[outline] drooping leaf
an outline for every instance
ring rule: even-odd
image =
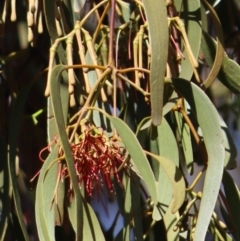
[[[55,164],[50,168],[52,162],[58,157],[57,152],[58,154],[57,146],[55,146],[46,160],[42,166],[37,185],[36,192],[35,212],[36,216],[36,221],[39,239],[42,241],[45,240],[51,240],[55,239],[54,228],[55,224],[54,219],[54,208],[52,208],[52,202],[54,195],[54,191],[56,184],[57,175],[56,164]],[[50,167],[49,173],[47,172]],[[46,175],[46,180],[45,178]]]
[[[44,0],[43,3],[43,10],[46,21],[47,28],[51,39],[51,41],[55,41],[59,36],[58,36],[56,24],[55,19],[56,19],[55,12],[56,7],[55,4],[57,4],[53,1]],[[59,48],[57,49],[58,55],[59,55],[62,62],[63,63],[65,64],[67,62],[66,59],[66,55],[61,42],[60,41]]]
[[[238,226],[239,228],[240,222],[240,211],[238,207],[239,207],[240,203],[240,194],[239,190],[237,186],[230,175],[227,171],[224,171],[223,180],[223,184],[224,190],[226,197],[230,213],[229,214],[233,222],[234,228],[233,234],[236,239],[236,240],[240,240],[240,232]]]
[[[165,68],[167,61],[168,56],[169,34],[167,16],[166,5],[164,1],[152,0],[151,2],[148,0],[143,0],[143,3],[148,23],[150,43],[151,47],[151,56],[150,79],[151,99],[152,117],[153,125],[157,125],[161,124],[163,107],[163,92],[164,84]],[[159,24],[161,24],[161,29],[159,28]]]
[[[223,60],[224,56],[224,39],[223,32],[222,30],[220,21],[217,15],[217,14],[213,8],[206,0],[202,0],[202,2],[206,5],[209,10],[210,14],[212,17],[216,35],[217,40],[216,45],[216,55],[210,72],[207,78],[203,84],[205,88],[208,88],[213,82],[217,76],[218,73],[222,65]]]
[[[107,118],[105,116],[98,112],[93,112],[93,120],[96,126],[100,126],[109,132],[113,131],[112,130],[111,124]],[[98,78],[98,77],[95,70],[91,70],[86,74],[88,75],[89,83],[90,87],[92,88],[96,82]],[[96,101],[95,106],[96,108],[100,108],[104,111],[106,111],[109,115],[111,112],[108,102]],[[91,57],[89,51],[87,51],[86,56],[86,63],[89,64],[93,64],[93,62],[91,59]]]
[[[126,124],[120,119],[115,117],[110,116],[107,118],[109,118],[119,134],[131,157],[133,161],[137,167],[143,179],[147,186],[149,192],[154,203],[155,204],[157,204],[157,194],[155,181],[152,170],[146,157],[135,135],[134,134]]]
[[[181,0],[177,0],[175,1],[174,1],[178,12],[179,10],[180,12],[180,6],[182,6],[180,15],[182,20],[184,24],[184,27],[186,31],[189,43],[191,47],[191,50],[195,59],[197,59],[199,54],[200,48],[202,30],[201,27],[200,0],[182,2]],[[180,77],[185,79],[190,80],[193,74],[193,69],[188,56],[188,55],[185,48],[182,54],[186,57],[184,58],[186,59],[182,60]]]
[[[186,123],[181,113],[177,112],[174,112],[175,116],[177,125],[178,134],[180,138],[180,141],[182,145],[182,148],[184,155],[185,162],[187,169],[190,174],[192,174],[193,170],[193,151],[192,146],[190,129],[188,125]]]
[[[237,149],[229,131],[226,124],[222,118],[223,117],[219,116],[221,126],[223,134],[224,140],[223,147],[224,145],[225,153],[224,168],[228,170],[228,169],[232,169],[236,168],[236,167]]]
[[[64,123],[67,123],[67,119],[69,107],[69,103],[68,82],[68,76],[66,71],[63,71],[60,86],[60,90],[62,109],[64,119]],[[63,203],[64,205],[64,195],[65,191],[64,182],[60,182],[57,188],[58,202],[56,205],[54,203],[55,213],[55,223],[59,225],[63,222],[64,210]],[[55,118],[48,118],[47,122],[48,138],[48,144],[50,145],[58,135],[56,134],[58,133]],[[54,116],[52,101],[50,97],[48,97],[47,112],[49,117],[50,116]]]
[[[176,79],[178,78],[172,80],[174,86],[182,95],[187,101],[191,107],[191,109],[195,115],[203,134],[203,137],[207,152],[208,156],[208,165],[204,182],[203,192],[200,206],[196,228],[194,236],[194,241],[204,241],[205,237],[211,217],[211,215],[214,209],[218,194],[220,186],[223,173],[225,155],[223,146],[224,140],[221,128],[217,111],[209,99],[203,91],[198,87],[194,84],[182,79]]]
[[[173,162],[178,168],[179,164],[179,157],[178,148],[175,137],[173,133],[171,128],[165,118],[164,117],[161,125],[157,127],[157,143],[158,145],[159,155],[167,158]],[[158,215],[162,214],[158,218],[158,219],[162,218],[169,207],[172,199],[173,193],[172,183],[170,181],[164,167],[161,166],[161,163],[156,163],[158,164],[157,181],[158,201],[160,206]],[[157,213],[154,214],[157,215]]]
[[[131,193],[132,209],[132,213],[134,226],[134,230],[135,236],[137,241],[143,241],[143,230],[142,215],[141,210],[142,212],[141,201],[140,184],[140,179],[135,173],[131,173]]]
[[[224,57],[221,69],[220,70],[217,77],[223,84],[233,92],[239,95],[240,91],[240,81],[239,83],[240,68],[238,64],[234,61],[228,58],[227,54],[225,53],[224,52]],[[211,36],[204,31],[203,32],[201,44],[201,48],[207,63],[208,64],[210,68],[212,68],[215,54],[216,54],[216,47],[217,45],[215,40],[214,39],[210,37]]]
[[[83,232],[83,240],[101,241],[105,241],[104,235],[103,234],[99,223],[95,213],[91,207],[82,196],[83,208],[83,228],[82,226]],[[77,229],[76,212],[75,214],[76,208],[76,203],[77,201],[75,197],[74,197],[70,204],[68,208],[69,217],[76,233],[77,233]]]
[[[168,209],[163,217],[163,219],[166,231],[167,240],[171,241],[169,240],[179,241],[179,227],[176,231],[176,226],[178,219],[179,218],[177,218],[179,214],[177,213],[173,214],[171,211],[172,207],[172,203],[171,203]]]
[[[171,209],[172,213],[176,213],[183,203],[185,198],[185,182],[180,170],[177,167],[172,161],[164,157],[160,156],[147,152],[146,153],[150,156],[151,156],[158,161],[163,168],[167,175],[172,185],[173,191],[173,203],[171,207]]]
[[[62,147],[64,152],[67,165],[72,184],[73,189],[76,200],[75,210],[76,222],[76,240],[82,240],[83,230],[83,214],[82,197],[80,194],[78,183],[75,171],[74,162],[69,143],[65,128],[66,128],[66,122],[65,124],[62,108],[60,90],[60,76],[62,72],[67,68],[62,65],[58,65],[53,68],[51,75],[50,88],[51,97],[54,113],[56,123],[59,137],[60,138]]]

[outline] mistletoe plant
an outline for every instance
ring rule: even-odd
[[[1,129],[1,150],[4,161],[1,174],[2,194],[2,212],[0,230],[1,239],[10,238],[9,230],[19,226],[19,237],[28,240],[58,240],[56,226],[61,226],[67,239],[84,240],[184,240],[204,241],[207,234],[213,240],[240,240],[240,234],[239,191],[227,170],[235,168],[236,148],[224,121],[213,104],[210,93],[216,77],[233,92],[238,94],[240,89],[237,77],[240,73],[239,65],[228,58],[224,50],[224,33],[213,2],[205,0],[125,0],[35,0],[24,1],[6,0],[1,2],[1,23],[2,46],[7,43],[9,32],[24,23],[18,36],[28,37],[10,45],[7,51],[2,50],[2,101],[1,113],[11,110],[8,123],[5,116],[1,115],[1,126],[7,126],[8,133]],[[27,165],[39,166],[39,158],[43,163],[38,172],[35,167],[27,173],[27,179],[32,179],[36,226],[37,232],[28,232],[26,227],[33,219],[26,214],[32,211],[23,208],[24,198],[19,182]],[[91,207],[92,200],[97,200],[99,207],[104,206],[108,213],[106,197],[119,204],[109,232],[105,230],[100,218]],[[20,128],[27,119],[37,135],[23,145],[21,139],[29,135],[29,130]],[[36,146],[40,157],[29,160],[24,150],[25,145]],[[207,65],[211,68],[205,78],[201,72]],[[118,232],[114,234],[119,219],[123,220]],[[8,203],[12,197],[14,201],[14,209]],[[16,168],[20,159],[20,171]],[[237,6],[234,0],[230,7]],[[200,190],[195,187],[202,183]],[[18,64],[25,67],[19,69]]]

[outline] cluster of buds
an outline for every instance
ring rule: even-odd
[[[85,188],[85,192],[88,197],[91,197],[95,188],[98,192],[104,184],[110,192],[114,192],[113,178],[116,178],[117,182],[121,184],[119,173],[119,169],[123,168],[127,169],[129,164],[126,161],[126,150],[116,138],[112,137],[107,137],[102,129],[98,128],[94,126],[86,126],[82,134],[79,138],[78,143],[74,144],[71,144],[71,149],[74,161],[74,164],[79,186],[83,185]],[[69,172],[67,167],[64,167],[61,171],[61,177],[65,178],[69,177]],[[70,185],[69,192],[73,193],[71,182],[70,179]]]

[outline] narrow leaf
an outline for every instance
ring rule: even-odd
[[[205,88],[208,88],[216,78],[219,71],[222,65],[223,60],[224,56],[224,38],[222,29],[220,21],[217,15],[217,14],[213,8],[206,0],[202,0],[202,2],[206,5],[209,10],[212,17],[213,23],[215,30],[217,40],[216,55],[210,72],[207,78],[203,84]]]
[[[223,134],[224,139],[224,143],[223,143],[225,151],[224,169],[229,170],[236,168],[237,149],[228,128],[226,124],[222,118],[223,117],[219,116],[221,126]]]
[[[165,1],[152,0],[152,1],[147,0],[143,0],[143,3],[148,23],[149,32],[151,49],[151,57],[150,78],[151,100],[152,115],[153,125],[161,125],[163,106],[163,96],[164,82],[165,70],[167,61],[168,53],[169,38],[168,21]],[[161,28],[159,28],[159,24],[161,24]]]
[[[75,205],[76,210],[75,211],[77,228],[76,229],[76,240],[82,240],[83,216],[83,214],[82,209],[83,211],[82,202],[82,197],[80,194],[78,183],[76,175],[74,166],[74,162],[69,143],[67,134],[65,129],[66,127],[62,110],[62,108],[60,90],[60,76],[62,72],[66,69],[66,66],[60,65],[56,65],[53,69],[51,74],[50,89],[54,114],[58,131],[58,133],[65,156],[68,169],[72,183],[73,188],[74,192],[74,196],[76,197],[76,207]]]
[[[223,184],[224,190],[228,204],[229,209],[230,211],[229,215],[231,216],[234,223],[234,229],[233,234],[236,238],[236,240],[240,240],[240,233],[239,229],[240,225],[240,209],[238,208],[240,204],[240,194],[239,190],[233,180],[229,173],[226,171],[224,171],[223,180]]]
[[[201,27],[200,0],[190,1],[185,1],[183,5],[181,0],[175,0],[174,2],[179,12],[181,7],[181,11],[179,14],[184,24],[187,35],[188,40],[191,47],[191,50],[195,59],[197,59],[199,54],[200,48],[202,30]],[[192,78],[193,72],[193,68],[188,56],[186,49],[184,49],[183,54],[186,58],[182,60],[180,77],[189,80]]]
[[[233,92],[237,94],[240,94],[240,83],[239,79],[240,73],[240,68],[238,64],[234,61],[228,58],[227,54],[225,53],[224,52],[224,57],[221,69],[220,70],[217,77],[223,84]],[[203,32],[201,44],[201,48],[205,57],[206,61],[210,68],[212,68],[215,54],[216,54],[216,48],[217,44],[215,40],[209,35],[204,31]]]
[[[172,213],[176,213],[183,203],[185,198],[185,182],[180,170],[177,167],[172,161],[164,157],[160,156],[147,152],[146,153],[156,159],[164,169],[172,185],[173,191],[173,203],[171,209]]]
[[[48,180],[55,177],[55,180],[50,180],[50,182],[45,185],[44,184],[44,179],[52,162],[57,159],[57,146],[55,146],[46,160],[42,166],[37,185],[36,192],[36,198],[35,209],[36,221],[39,238],[42,241],[46,240],[49,241],[53,240],[55,238],[54,231],[54,225],[55,227],[54,218],[54,212],[51,208],[51,204],[54,193],[54,189],[56,184],[56,176],[57,178],[56,171],[54,175],[53,174],[51,170],[51,175],[48,175],[47,181]],[[46,191],[44,189],[48,184],[50,188]],[[44,199],[47,197],[47,200]],[[45,192],[44,194],[42,193]]]
[[[179,164],[179,157],[178,148],[175,137],[173,133],[171,128],[165,118],[163,118],[163,121],[161,125],[157,127],[158,135],[157,141],[158,143],[159,155],[167,158],[171,160],[178,168]],[[162,216],[164,216],[165,211],[166,212],[170,205],[172,198],[173,194],[173,190],[172,185],[164,168],[158,163],[159,170],[158,171],[157,181],[158,201],[160,206],[161,206],[159,210]],[[160,219],[161,217],[157,218]]]
[[[188,172],[191,174],[192,174],[193,170],[193,152],[191,138],[190,129],[189,127],[184,120],[182,114],[178,112],[174,112],[177,124],[179,137],[180,137],[180,141],[182,145],[182,149],[184,154],[186,164]]]
[[[119,134],[131,157],[134,163],[137,167],[143,179],[147,186],[149,192],[154,203],[155,204],[157,204],[157,194],[155,180],[154,176],[149,163],[135,135],[134,134],[126,124],[120,119],[115,117],[109,116],[109,118]]]
[[[101,241],[105,241],[104,235],[103,234],[99,223],[95,213],[91,207],[82,196],[83,208],[83,239],[81,240]],[[76,203],[77,201],[75,197],[74,197],[70,204],[68,208],[69,217],[76,233],[77,233],[77,223],[75,209],[76,211]]]
[[[172,80],[175,88],[184,96],[191,107],[191,109],[195,115],[203,134],[204,142],[207,150],[208,158],[208,165],[205,178],[201,202],[196,227],[194,238],[194,241],[204,241],[205,237],[211,217],[212,213],[214,209],[222,179],[224,164],[224,160],[225,156],[223,144],[224,140],[221,128],[217,111],[209,99],[203,91],[198,87],[194,84],[182,79],[176,79],[178,78]]]

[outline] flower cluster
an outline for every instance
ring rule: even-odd
[[[80,137],[78,144],[71,144],[72,156],[73,154],[75,169],[79,185],[83,184],[87,196],[91,197],[95,187],[99,191],[100,187],[105,184],[109,191],[112,192],[114,191],[113,180],[114,176],[116,178],[117,182],[122,183],[121,182],[118,170],[121,167],[126,169],[129,165],[125,162],[126,156],[126,151],[124,147],[113,137],[108,137],[104,134],[103,130],[94,126],[87,126]],[[67,166],[61,172],[61,176],[65,178],[69,176]],[[70,192],[73,191],[70,182]]]

